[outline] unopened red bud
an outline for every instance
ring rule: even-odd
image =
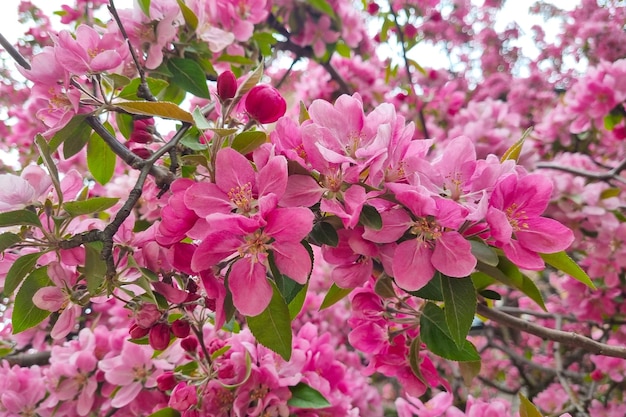
[[[190,325],[188,321],[178,319],[180,320],[175,320],[171,325],[171,330],[174,335],[178,338],[186,338],[190,333]]]
[[[235,97],[237,89],[237,80],[233,72],[229,70],[223,72],[218,76],[217,81],[217,93],[220,99],[225,100]]]
[[[181,347],[187,352],[194,352],[196,351],[199,344],[198,340],[195,337],[191,336],[186,338],[181,341]]]
[[[148,335],[149,331],[149,329],[148,328],[144,328],[135,323],[130,327],[129,331],[129,335],[130,335],[132,339],[138,339],[142,338],[147,335]]]
[[[148,131],[144,129],[135,129],[131,134],[129,138],[129,141],[137,143],[141,143],[144,144],[152,142],[154,139],[153,135]]]
[[[374,15],[378,12],[380,8],[378,4],[374,2],[372,2],[367,5],[367,11],[370,15]]]
[[[161,391],[165,391],[173,389],[177,383],[174,373],[167,371],[160,375],[156,378],[157,386]]]
[[[404,27],[404,33],[407,39],[414,39],[417,35],[417,29],[413,24],[407,23]]]
[[[143,148],[135,148],[131,150],[134,154],[143,159],[145,159],[149,158],[152,154],[152,153],[149,149]]]
[[[272,123],[276,121],[286,113],[286,102],[278,90],[271,86],[266,84],[262,84],[254,87],[249,91],[245,101],[245,106],[246,110],[251,117],[257,120],[260,124]]]
[[[169,344],[170,340],[170,328],[168,324],[162,323],[158,323],[150,328],[149,337],[149,343],[152,348],[156,350],[163,350],[167,348]]]

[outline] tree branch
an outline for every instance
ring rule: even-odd
[[[11,366],[16,365],[23,367],[30,367],[35,365],[39,365],[41,366],[49,364],[51,353],[50,351],[39,351],[41,352],[27,353],[21,353],[4,357],[2,360],[6,360]]]
[[[619,358],[626,359],[626,348],[617,346],[612,346],[607,344],[601,343],[587,337],[571,332],[566,332],[547,328],[510,315],[499,310],[490,308],[482,304],[477,304],[477,314],[481,315],[489,319],[502,325],[540,337],[540,338],[559,342],[565,345],[581,348],[591,353],[601,355]]]
[[[18,52],[8,40],[0,33],[0,44],[9,54],[16,62],[18,64],[22,67],[27,70],[31,69],[29,62]]]
[[[551,169],[569,173],[575,175],[581,176],[589,179],[603,181],[609,181],[614,180],[626,185],[626,178],[619,175],[626,167],[626,159],[617,164],[618,165],[604,173],[599,172],[595,172],[564,166],[558,164],[547,162],[541,162],[536,164],[536,168],[541,169]]]

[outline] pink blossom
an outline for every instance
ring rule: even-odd
[[[425,403],[419,399],[408,395],[404,398],[398,398],[395,402],[399,417],[436,417],[440,416],[452,405],[453,399],[453,395],[448,392],[440,392]]]
[[[544,263],[538,253],[553,253],[567,249],[574,240],[572,231],[555,220],[541,217],[549,202],[552,190],[552,182],[542,175],[532,174],[520,178],[516,175],[508,175],[497,184],[489,201],[489,207],[486,218],[490,228],[490,232],[496,246],[501,247],[508,258],[522,268],[533,270],[543,269]]]
[[[114,69],[120,66],[123,61],[120,51],[126,51],[121,40],[112,34],[105,34],[101,37],[92,27],[82,24],[76,29],[75,37],[68,31],[61,31],[58,36],[55,47],[55,55],[57,62],[72,74],[79,75],[99,73]]]
[[[197,404],[198,400],[196,387],[192,385],[189,385],[184,381],[177,384],[172,391],[168,405],[172,408],[179,411],[186,411],[191,407]]]

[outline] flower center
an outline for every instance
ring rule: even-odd
[[[253,204],[252,187],[250,183],[243,184],[245,185],[238,186],[231,188],[227,195],[231,202],[236,205],[239,211],[245,214],[252,212]]]

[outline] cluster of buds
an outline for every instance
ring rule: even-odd
[[[142,305],[135,315],[135,319],[129,330],[130,337],[138,340],[148,335],[148,341],[151,347],[156,350],[165,350],[169,345],[171,336],[186,340],[190,334],[191,328],[189,322],[184,319],[178,319],[170,323],[164,320],[164,315],[155,304],[148,303]],[[189,349],[194,350],[197,346],[197,340],[193,339],[196,343],[194,347],[191,342],[187,343]]]
[[[145,159],[149,157],[152,152],[146,146],[154,141],[154,131],[155,133],[154,125],[155,123],[154,118],[142,118],[133,120],[133,128],[126,145],[133,153],[140,157]]]

